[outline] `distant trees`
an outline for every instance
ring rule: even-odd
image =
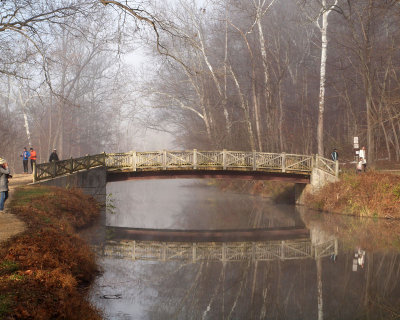
[[[97,1],[29,1],[0,1],[0,111],[0,135],[10,137],[5,145],[1,145],[0,156],[5,157],[15,165],[22,147],[33,145],[42,159],[46,160],[51,149],[57,148],[61,157],[67,157],[102,152],[110,148],[114,152],[122,114],[122,108],[130,102],[132,89],[128,80],[131,76],[127,72],[118,56],[118,46],[124,44],[124,50],[119,53],[127,52],[131,47],[118,28],[110,18],[111,14]]]
[[[400,133],[398,88],[400,19],[398,2],[365,0],[355,2],[330,0],[320,2],[310,0],[250,1],[215,0],[205,8],[181,0],[180,6],[166,8],[162,13],[170,18],[176,37],[161,31],[159,40],[181,63],[159,59],[160,67],[156,78],[144,86],[150,87],[151,105],[162,111],[162,120],[177,124],[175,132],[181,145],[198,147],[315,153],[328,155],[333,147],[339,148],[341,155],[353,155],[352,136],[360,136],[360,144],[365,144],[370,152],[368,156],[370,163],[379,158],[399,158]]]
[[[167,4],[163,1],[135,2],[98,0],[86,1],[13,0],[0,2],[0,110],[5,116],[0,118],[1,134],[15,136],[13,149],[17,150],[29,143],[25,124],[39,153],[47,153],[55,146],[62,157],[113,149],[119,144],[119,127],[127,109],[137,117],[137,109],[132,105],[139,105],[151,111],[143,120],[148,127],[173,132],[178,147],[316,153],[327,155],[336,146],[344,157],[353,155],[352,138],[357,135],[367,147],[369,162],[379,158],[400,159],[400,49],[400,6],[396,0],[379,1],[301,0],[212,0],[206,4],[183,0]],[[154,60],[143,75],[142,84],[133,86],[132,77],[119,59],[135,45],[141,45]],[[10,121],[19,134],[8,129]]]

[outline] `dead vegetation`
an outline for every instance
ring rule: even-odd
[[[327,185],[314,195],[309,195],[306,199],[306,204],[314,209],[363,217],[386,218],[400,218],[400,176],[389,174],[379,173],[375,171],[359,174],[344,174],[339,182]]]
[[[94,255],[89,246],[76,234],[77,230],[89,225],[98,217],[99,208],[95,201],[78,190],[69,190],[52,187],[25,187],[17,190],[11,204],[12,212],[25,221],[28,227],[26,232],[17,236],[0,246],[0,319],[101,319],[100,313],[92,307],[85,298],[85,289],[95,276],[97,271]]]

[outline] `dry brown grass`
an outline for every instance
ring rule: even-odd
[[[97,271],[94,254],[89,247],[74,231],[88,225],[98,216],[99,208],[93,199],[83,194],[78,190],[69,190],[45,187],[25,187],[17,190],[12,203],[12,211],[28,224],[27,231],[4,244],[0,248],[0,319],[101,319],[99,312],[92,307],[85,299],[85,293],[83,289],[92,281]]]
[[[375,172],[371,172],[359,174],[344,174],[339,182],[327,185],[314,195],[309,195],[306,199],[306,204],[315,209],[326,211],[335,212],[359,216],[382,218],[400,218],[400,176]]]

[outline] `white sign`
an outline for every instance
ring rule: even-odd
[[[354,143],[354,149],[359,149],[359,144],[358,143]]]
[[[356,151],[356,155],[359,155],[359,151]]]
[[[359,142],[358,137],[354,137],[353,140],[354,144],[358,144]]]

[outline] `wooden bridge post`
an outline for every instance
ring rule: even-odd
[[[162,244],[162,261],[164,261],[165,263],[166,259],[167,244],[168,243],[164,242]]]
[[[281,155],[282,157],[282,169],[281,167],[283,174],[286,170],[286,153],[283,152]]]
[[[106,163],[107,155],[105,151],[104,150],[102,154],[103,156],[102,161],[103,159],[103,164],[106,168]]]
[[[162,162],[163,170],[166,170],[167,168],[167,154],[166,150],[163,150],[162,153]]]
[[[253,171],[256,171],[257,169],[257,163],[256,158],[257,154],[255,150],[254,149],[252,153],[253,155],[252,163],[253,169]]]
[[[137,171],[137,156],[136,151],[131,151],[132,163],[131,161],[132,171]]]
[[[335,162],[335,175],[338,179],[339,175],[339,162],[337,159]]]
[[[227,260],[226,254],[227,248],[227,246],[225,242],[224,242],[221,247],[222,251],[222,262],[228,261]]]
[[[196,170],[197,168],[197,149],[194,149],[193,152],[193,169]]]
[[[223,170],[226,170],[227,166],[227,158],[226,160],[227,156],[227,150],[225,149],[223,149],[223,162],[222,160],[223,164],[222,162],[223,166]]]
[[[192,262],[195,263],[197,259],[197,252],[196,243],[193,243],[192,246]]]
[[[56,177],[57,173],[57,166],[56,161],[52,161],[51,163],[52,167],[52,176],[53,178]]]
[[[36,163],[33,163],[33,182],[36,182],[37,180],[37,172]]]
[[[90,169],[90,155],[88,154],[87,153],[85,161],[86,163],[86,168],[87,170]]]
[[[70,173],[72,174],[74,170],[74,160],[72,156],[70,159],[69,167],[70,165]]]

